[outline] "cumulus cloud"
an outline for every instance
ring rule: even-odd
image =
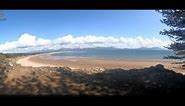
[[[6,51],[10,51],[12,50],[17,51],[13,49],[21,50],[20,49],[20,48],[23,49],[23,47],[26,51],[26,48],[34,47],[38,48],[36,47],[42,46],[46,46],[51,44],[51,40],[50,40],[39,38],[37,40],[36,36],[31,35],[26,33],[24,33],[24,35],[23,33],[17,41],[7,42],[4,44],[0,44],[0,50],[1,52]],[[34,51],[34,48],[33,49]]]
[[[130,48],[149,47],[158,47],[162,48],[167,45],[171,43],[166,41],[166,42],[159,39],[153,38],[144,38],[140,36],[132,38],[126,37],[117,37],[107,36],[109,37],[101,36],[90,36],[92,35],[84,36],[74,37],[71,35],[67,35],[59,38],[53,39],[48,39],[38,38],[34,35],[29,35],[31,34],[23,33],[18,40],[4,43],[5,44],[0,44],[0,52],[28,52],[46,50],[57,50],[63,48],[86,48],[105,47],[124,48]]]

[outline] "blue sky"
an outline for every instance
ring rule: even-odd
[[[160,20],[163,17],[159,13],[153,10],[5,10],[4,12],[6,16],[7,20],[3,21],[0,21],[0,44],[3,44],[8,41],[15,41],[20,38],[21,34],[26,33],[36,36],[37,38],[50,39],[56,39],[60,37],[65,36],[70,34],[74,37],[77,37],[89,35],[108,37],[108,36],[117,37],[126,37],[133,38],[139,36],[146,38],[150,38],[154,37],[163,41],[169,41],[168,37],[159,35],[159,31],[168,27],[160,22]]]
[[[69,34],[76,36],[86,35],[117,36],[132,37],[137,36],[148,37],[146,38],[154,37],[166,40],[168,38],[159,34],[159,31],[167,27],[159,21],[162,17],[160,14],[153,10],[49,10],[33,10],[35,11],[29,10],[4,10],[7,20],[5,21],[0,21],[0,43],[5,43],[3,42],[15,40],[23,33],[29,33],[44,38],[57,38],[57,37]]]

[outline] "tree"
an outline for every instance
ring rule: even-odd
[[[170,27],[170,29],[168,30],[164,29],[163,31],[160,31],[160,34],[170,36],[168,37],[172,40],[173,44],[172,42],[168,47],[165,47],[171,50],[175,51],[177,57],[182,59],[185,58],[185,10],[160,10],[157,12],[161,13],[164,18],[160,21]]]
[[[4,14],[2,10],[0,10],[0,21],[5,20],[6,19]]]

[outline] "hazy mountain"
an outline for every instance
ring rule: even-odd
[[[77,50],[77,51],[80,50],[116,50],[121,48],[106,47],[98,47],[96,48],[63,48],[56,50],[39,50],[41,51],[37,50],[39,51],[33,51],[36,52],[56,52],[67,51],[74,50],[72,51]],[[123,48],[123,50],[132,50],[130,49],[135,50],[167,50],[162,48],[156,47],[149,48],[145,47],[141,47],[139,48],[133,48],[135,49],[131,48]]]
[[[149,48],[145,47],[141,47],[137,49],[144,50],[166,50],[164,48],[154,47]]]

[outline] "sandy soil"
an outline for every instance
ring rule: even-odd
[[[17,64],[21,64],[23,66],[28,66],[37,67],[48,66],[55,67],[53,65],[44,63],[40,63],[32,61],[29,60],[34,57],[36,56],[34,55],[32,56],[24,57],[18,60],[17,63]]]
[[[156,60],[110,60],[106,59],[88,58],[71,58],[59,60],[55,59],[51,59],[51,56],[50,56],[46,54],[41,54],[37,55],[34,55],[22,58],[17,61],[17,64],[21,64],[23,66],[41,67],[44,66],[57,67],[64,66],[69,67],[73,69],[89,68],[98,67],[104,68],[107,69],[116,68],[131,69],[135,69],[133,68],[139,69],[147,67],[154,66],[158,64],[163,64],[165,68],[174,70],[179,71],[179,69],[177,69],[181,66],[177,64],[171,64],[175,62],[175,60],[158,59]],[[180,71],[182,71],[181,69]]]
[[[182,89],[176,91],[183,92],[185,87],[184,88],[185,77],[181,74],[185,73],[185,70],[181,70],[174,67],[179,67],[178,64],[172,64],[175,60],[163,60],[165,59],[157,60],[111,60],[91,58],[63,58],[59,60],[55,56],[54,58],[46,54],[38,54],[40,55],[35,55],[23,57],[17,59],[17,64],[15,64],[6,72],[6,76],[3,82],[5,86],[5,91],[9,94],[30,94],[35,95],[46,94],[77,95],[83,94],[92,95],[118,95],[116,94],[122,95],[144,93],[148,92],[144,90],[149,90],[154,89],[154,95],[155,93],[156,86],[158,90],[162,90],[159,88],[163,86],[168,88],[169,90],[170,86],[172,90],[177,88],[182,84]],[[163,67],[174,70],[173,71],[167,70]],[[113,69],[115,68],[123,68],[121,69]],[[161,64],[163,65],[156,65]],[[156,67],[149,67],[154,66]],[[109,69],[111,70],[104,70]]]

